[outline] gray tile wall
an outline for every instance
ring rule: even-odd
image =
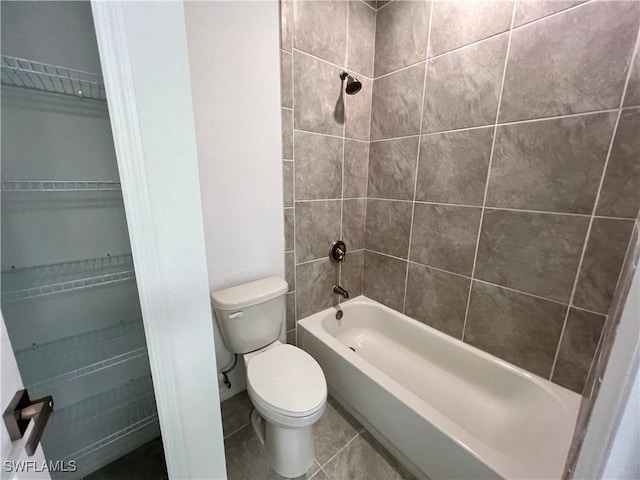
[[[640,3],[631,1],[601,2],[516,0],[494,1],[394,1],[377,6],[376,34],[363,262],[363,293],[418,320],[575,391],[582,392],[607,319],[640,205],[640,67],[635,53],[640,20]]]
[[[340,299],[332,291],[334,283],[341,283],[353,297],[361,294],[364,263],[365,219],[370,126],[373,86],[376,2],[281,0],[281,63],[284,203],[285,207],[285,268],[290,290],[287,296],[287,321],[288,341],[295,342],[296,321],[337,303]],[[327,257],[330,243],[343,238],[348,248],[347,262],[339,267],[330,263]],[[356,96],[346,96],[339,75],[340,70],[347,70],[362,82],[362,89]]]
[[[640,61],[636,52],[640,17],[640,3],[632,1],[580,1],[506,0],[502,1],[444,0],[318,2],[282,0],[283,132],[287,266],[289,327],[301,318],[338,302],[330,289],[337,279],[355,296],[362,293],[412,317],[577,392],[582,392],[596,351],[600,351],[618,281],[640,207]],[[355,96],[345,96],[336,75],[346,65],[363,82],[363,90]],[[344,238],[350,252],[340,270],[326,260],[327,247],[334,238]]]

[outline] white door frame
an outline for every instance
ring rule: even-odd
[[[115,2],[92,0],[92,7],[124,200],[161,430],[169,476],[174,479],[199,478],[213,479],[226,477],[212,317],[209,298],[194,122],[193,117],[183,2]]]

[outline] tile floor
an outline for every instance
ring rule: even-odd
[[[316,461],[309,471],[300,478],[319,480],[379,480],[413,479],[412,475],[407,471],[348,413],[334,400],[330,398],[324,415],[314,426],[314,440],[316,451]],[[225,437],[227,472],[229,480],[245,480],[282,479],[270,467],[263,453],[258,439],[249,423],[252,405],[245,391],[222,403],[223,430]]]
[[[314,426],[314,440],[316,451],[315,464],[299,479],[330,480],[412,480],[413,476],[405,469],[347,412],[330,397],[324,415]],[[283,479],[271,469],[250,423],[251,403],[245,391],[221,403],[228,480],[278,480]],[[88,476],[85,480],[163,480],[167,478],[161,439],[157,438]]]

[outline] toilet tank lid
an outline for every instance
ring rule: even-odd
[[[212,292],[211,295],[212,302],[215,308],[224,309],[236,309],[254,305],[270,300],[286,293],[288,289],[288,284],[284,279],[274,276]]]

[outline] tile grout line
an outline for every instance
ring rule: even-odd
[[[223,440],[225,440],[229,438],[239,432],[243,429],[251,424],[251,421],[249,420],[250,421],[245,424],[244,424],[240,427],[234,430],[230,433],[223,437]]]
[[[344,81],[341,79],[341,93],[343,100],[343,119],[342,144],[341,177],[340,200],[340,215],[339,236],[338,240],[342,241],[343,237],[344,199],[344,174],[345,152],[345,144],[347,117],[347,102],[346,93],[343,93]],[[346,8],[347,10],[346,31],[345,48],[345,67],[343,71],[348,72],[349,60],[349,22],[351,2],[347,2]],[[343,262],[337,264],[337,278],[336,285],[342,285],[342,274]],[[341,304],[341,298],[336,295],[338,304]]]
[[[326,461],[322,464],[321,465],[321,469],[323,469],[330,463],[344,450],[354,441],[360,436],[361,436],[361,432],[357,432],[353,437],[332,456]]]
[[[406,309],[406,305],[408,281],[410,267],[409,260],[411,257],[411,251],[412,237],[414,225],[415,207],[416,196],[421,143],[422,136],[419,134],[417,148],[414,177],[413,192],[411,207],[410,232],[407,254],[407,260],[404,285],[402,313],[404,314]],[[429,7],[429,12],[428,29],[426,47],[426,56],[424,72],[423,87],[420,108],[420,124],[418,134],[422,131],[424,119],[424,104],[426,92],[428,69],[428,55],[430,46],[433,12],[433,6],[434,2],[430,2]]]
[[[599,183],[583,245],[579,262],[577,267],[569,302],[558,341],[554,358],[549,376],[550,382],[554,375],[562,342],[568,321],[569,314],[575,300],[575,295],[579,281],[581,271],[586,252],[593,223],[598,206],[611,154],[619,125],[628,86],[631,76],[633,68],[633,59],[637,54],[640,41],[640,29],[636,35],[636,39],[629,64],[617,111],[617,115],[604,163],[601,172]]]
[[[359,0],[360,2],[361,3],[367,6],[367,7],[375,12],[377,11],[375,7],[373,7],[367,3],[367,2],[363,0]]]
[[[473,262],[471,270],[471,279],[469,287],[462,331],[460,338],[463,342],[466,331],[474,280],[480,241],[488,191],[490,180],[491,170],[495,147],[502,100],[510,50],[516,11],[516,0],[512,0],[512,16],[509,30],[503,70],[500,90],[496,112],[490,153],[482,205]]]
[[[374,72],[374,79],[378,79],[398,72],[411,67],[428,60],[434,60],[465,49],[495,38],[501,35],[525,28],[548,19],[571,11],[583,6],[594,2],[596,0],[590,0],[550,14],[520,25],[515,26],[515,14],[512,18],[513,20],[510,27],[502,31],[460,46],[433,56],[429,57],[427,51],[427,60],[423,60],[376,77]]]
[[[369,162],[371,141],[372,121],[373,93],[375,86],[375,79],[373,79],[371,85],[372,92],[369,115],[369,127],[367,147],[366,158],[365,181],[365,206],[363,232],[363,249],[361,271],[361,286],[360,290],[362,295],[364,295],[364,280],[366,248],[367,217],[369,194],[368,190],[369,178]],[[372,62],[372,76],[375,76],[376,40],[377,36],[377,23],[378,9],[375,10],[373,37]]]
[[[326,256],[321,256],[323,257],[315,258],[310,260],[306,260],[297,264],[296,265],[296,266],[300,266],[324,260],[326,260]],[[347,253],[358,253],[356,252],[364,251],[364,248],[359,248],[361,249],[356,249],[349,252]]]
[[[402,67],[396,70],[386,73],[383,74],[373,78],[373,80],[379,80],[381,79],[389,76],[409,69],[420,65],[427,62],[426,58],[425,60],[421,60],[408,65]],[[375,72],[374,70],[374,74],[375,76]]]
[[[297,169],[295,159],[295,104],[295,62],[294,49],[295,27],[294,15],[293,10],[295,1],[291,0],[291,67],[292,103],[292,116],[291,135],[293,163],[293,231],[294,283],[294,337],[294,344],[297,345],[298,304],[297,299],[298,288],[297,287],[297,251],[296,246],[297,242],[296,233],[296,173]]]
[[[344,200],[369,200],[406,203],[414,203],[427,205],[451,207],[470,208],[482,209],[482,205],[477,205],[461,204],[431,201],[415,200],[415,203],[410,200],[389,198],[371,197],[344,197]],[[489,205],[485,205],[485,209],[513,212],[549,215],[565,216],[583,218],[591,218],[589,214],[550,211],[542,210],[534,210],[513,208]],[[625,222],[634,222],[634,218],[622,217],[615,217],[599,215],[592,216],[597,219],[602,219]],[[337,198],[305,199],[296,201],[295,203],[330,202],[342,200],[339,197]],[[291,209],[294,207],[283,207],[286,209]]]
[[[564,301],[539,295],[492,282],[477,278],[473,278],[473,282],[480,283],[530,297],[564,306],[569,306],[569,303]],[[409,263],[417,266],[435,270],[444,273],[471,280],[471,276],[455,272],[431,265],[410,260],[375,250],[367,249],[369,252],[400,261]],[[600,316],[606,316],[606,314],[581,307],[571,305],[571,307],[580,310]],[[319,260],[311,260],[315,262]]]
[[[353,141],[374,143],[388,141],[397,140],[422,136],[429,136],[464,132],[495,127],[494,123],[490,124],[478,125],[445,130],[441,130],[408,135],[395,136],[376,139],[364,140],[358,138],[346,137],[348,139]],[[503,127],[528,123],[532,123],[556,120],[609,113],[617,113],[618,107],[614,108],[595,110],[551,116],[501,122],[496,123],[498,127]],[[325,133],[299,129],[293,131],[337,138],[343,138],[339,136]],[[630,110],[639,109],[640,105],[636,106],[625,106],[622,110]],[[284,109],[291,110],[290,108],[282,107]]]
[[[346,67],[341,66],[335,63],[313,54],[299,49],[299,48],[294,47],[292,52],[297,52],[301,54],[315,59],[322,62],[330,65],[341,70],[346,70]],[[362,77],[372,81],[374,79],[363,73],[353,70],[348,70],[352,73],[358,76],[358,77]],[[346,60],[345,63],[346,65]]]

